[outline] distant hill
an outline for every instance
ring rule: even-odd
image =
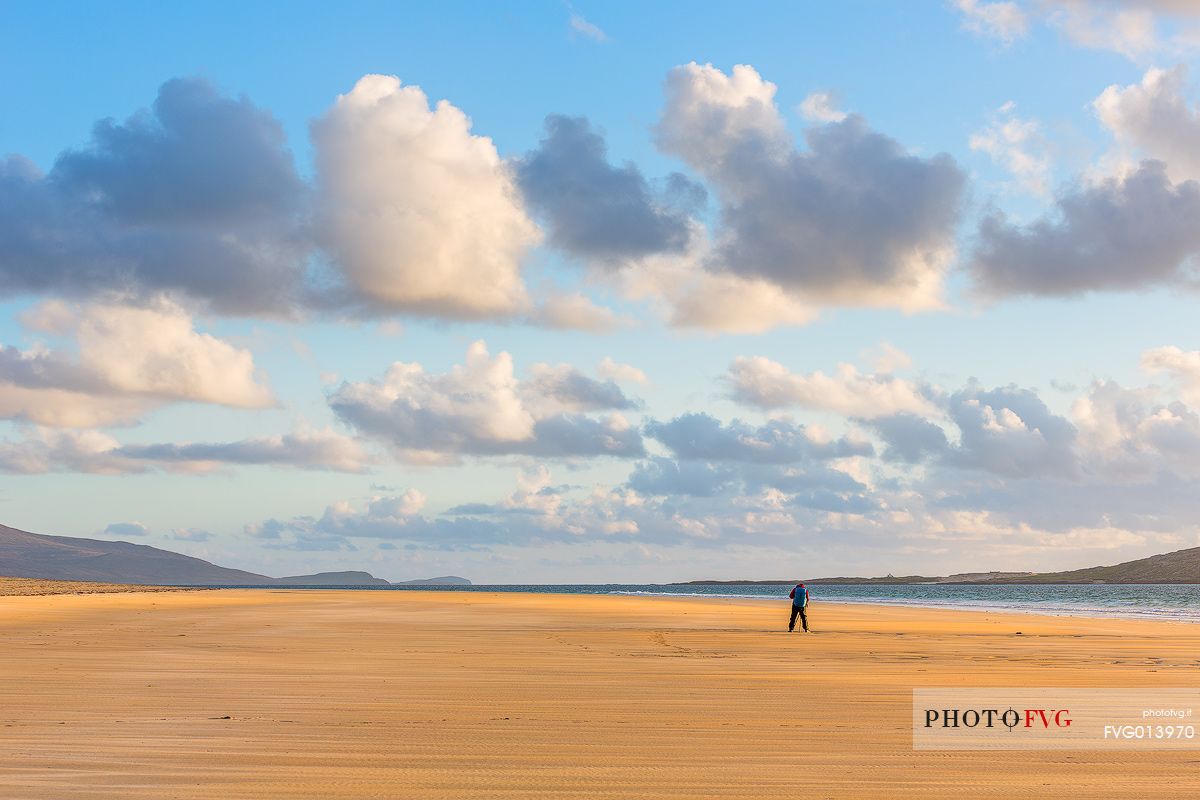
[[[395,582],[391,585],[448,585],[469,586],[473,584],[470,580],[456,576],[443,576],[441,577]]]
[[[879,584],[883,585],[904,584],[986,583],[1002,578],[1017,578],[1031,576],[1035,573],[1019,572],[988,572],[986,573],[965,573],[939,577],[915,575],[899,576],[889,575],[881,577],[850,577],[846,576],[803,579],[806,584],[820,585],[825,584],[854,585]],[[792,586],[797,580],[723,580],[719,581],[697,580],[672,585],[767,585]]]
[[[1032,574],[1021,578],[1000,577],[986,582],[990,583],[1099,583],[1122,584],[1150,583],[1165,584],[1189,584],[1200,583],[1200,546],[1109,566],[1101,566],[1062,572]]]
[[[245,571],[218,566],[203,560],[145,545],[29,533],[0,525],[0,575],[14,577],[152,585],[268,585],[276,583],[273,578]]]
[[[386,580],[375,577],[365,571],[343,571],[339,572],[326,572],[310,575],[292,576],[275,579],[275,583],[294,586],[348,586],[371,585],[385,586],[391,584]]]
[[[174,585],[197,586],[229,585],[242,586],[388,586],[390,582],[359,571],[335,572],[277,578],[221,566],[196,558],[146,545],[125,542],[36,534],[0,525],[0,575],[8,577],[146,585]],[[429,579],[429,584],[470,583],[465,578],[446,577]]]
[[[939,577],[915,576],[858,577],[804,578],[805,583],[817,585],[826,584],[999,584],[1084,584],[1097,583],[1120,584],[1200,584],[1200,546],[1113,565],[1049,573],[1017,572],[991,572],[965,573]],[[698,580],[673,585],[687,585],[708,584],[793,585],[795,580],[782,580],[706,581]]]

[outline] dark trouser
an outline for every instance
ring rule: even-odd
[[[803,630],[808,633],[808,627],[805,607],[793,605],[791,610],[791,614],[789,624],[789,632],[794,631],[797,615],[799,615],[802,623]]]

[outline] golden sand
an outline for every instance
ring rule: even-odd
[[[41,579],[0,577],[0,596],[13,596],[114,593],[139,592],[192,591],[191,587],[150,586],[77,581],[64,581]]]
[[[786,634],[786,604],[635,597],[414,592],[226,590],[188,593],[13,597],[0,601],[0,798],[498,798],[1147,797],[1200,797],[1200,752],[913,752],[909,709],[912,688],[941,686],[1200,687],[1200,625],[823,604],[812,606],[813,635]]]

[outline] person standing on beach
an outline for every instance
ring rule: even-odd
[[[809,595],[804,583],[800,582],[791,591],[789,596],[792,600],[792,606],[788,631],[794,632],[797,615],[801,618],[803,631],[807,633],[809,630],[807,620],[806,610],[809,600]]]

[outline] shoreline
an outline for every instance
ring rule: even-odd
[[[1077,607],[1021,605],[990,605],[985,602],[946,602],[897,599],[846,598],[824,599],[819,596],[812,601],[819,607],[835,604],[991,613],[998,613],[1054,617],[1115,618],[1136,621],[1159,621],[1190,624],[1200,623],[1200,604],[1192,614],[1134,610],[1118,607]],[[410,592],[423,591],[452,594],[518,594],[635,597],[670,599],[687,599],[742,600],[751,602],[778,603],[788,601],[786,594],[775,596],[765,595],[638,591],[544,591],[553,587],[621,586],[621,584],[547,584],[542,586],[517,584],[499,585],[480,584],[472,587],[439,588],[398,586],[388,587],[280,587],[305,591],[391,591]],[[1200,586],[1200,584],[1121,584],[1131,586]],[[274,589],[278,587],[216,587],[224,589]],[[496,590],[494,586],[510,586],[518,588]],[[1081,584],[1063,584],[1070,587]]]
[[[586,597],[633,597],[670,600],[721,600],[782,605],[788,598],[784,595],[719,594],[699,592],[663,592],[630,590],[590,591],[545,591],[558,587],[593,587],[622,586],[618,584],[475,585],[470,587],[388,586],[210,586],[127,584],[0,577],[0,597],[186,592],[191,591],[224,592],[365,592],[404,593],[427,592],[436,594],[581,596]],[[989,604],[985,602],[945,602],[890,598],[883,599],[839,597],[827,600],[819,596],[813,600],[815,610],[838,605],[951,611],[988,614],[993,613],[1052,618],[1117,619],[1143,622],[1200,623],[1200,606],[1191,614],[1138,610],[1119,607],[1078,607]],[[1156,586],[1160,584],[1127,584],[1131,586]],[[1164,584],[1172,586],[1195,586],[1199,584]],[[685,586],[681,584],[658,584],[664,587]]]

